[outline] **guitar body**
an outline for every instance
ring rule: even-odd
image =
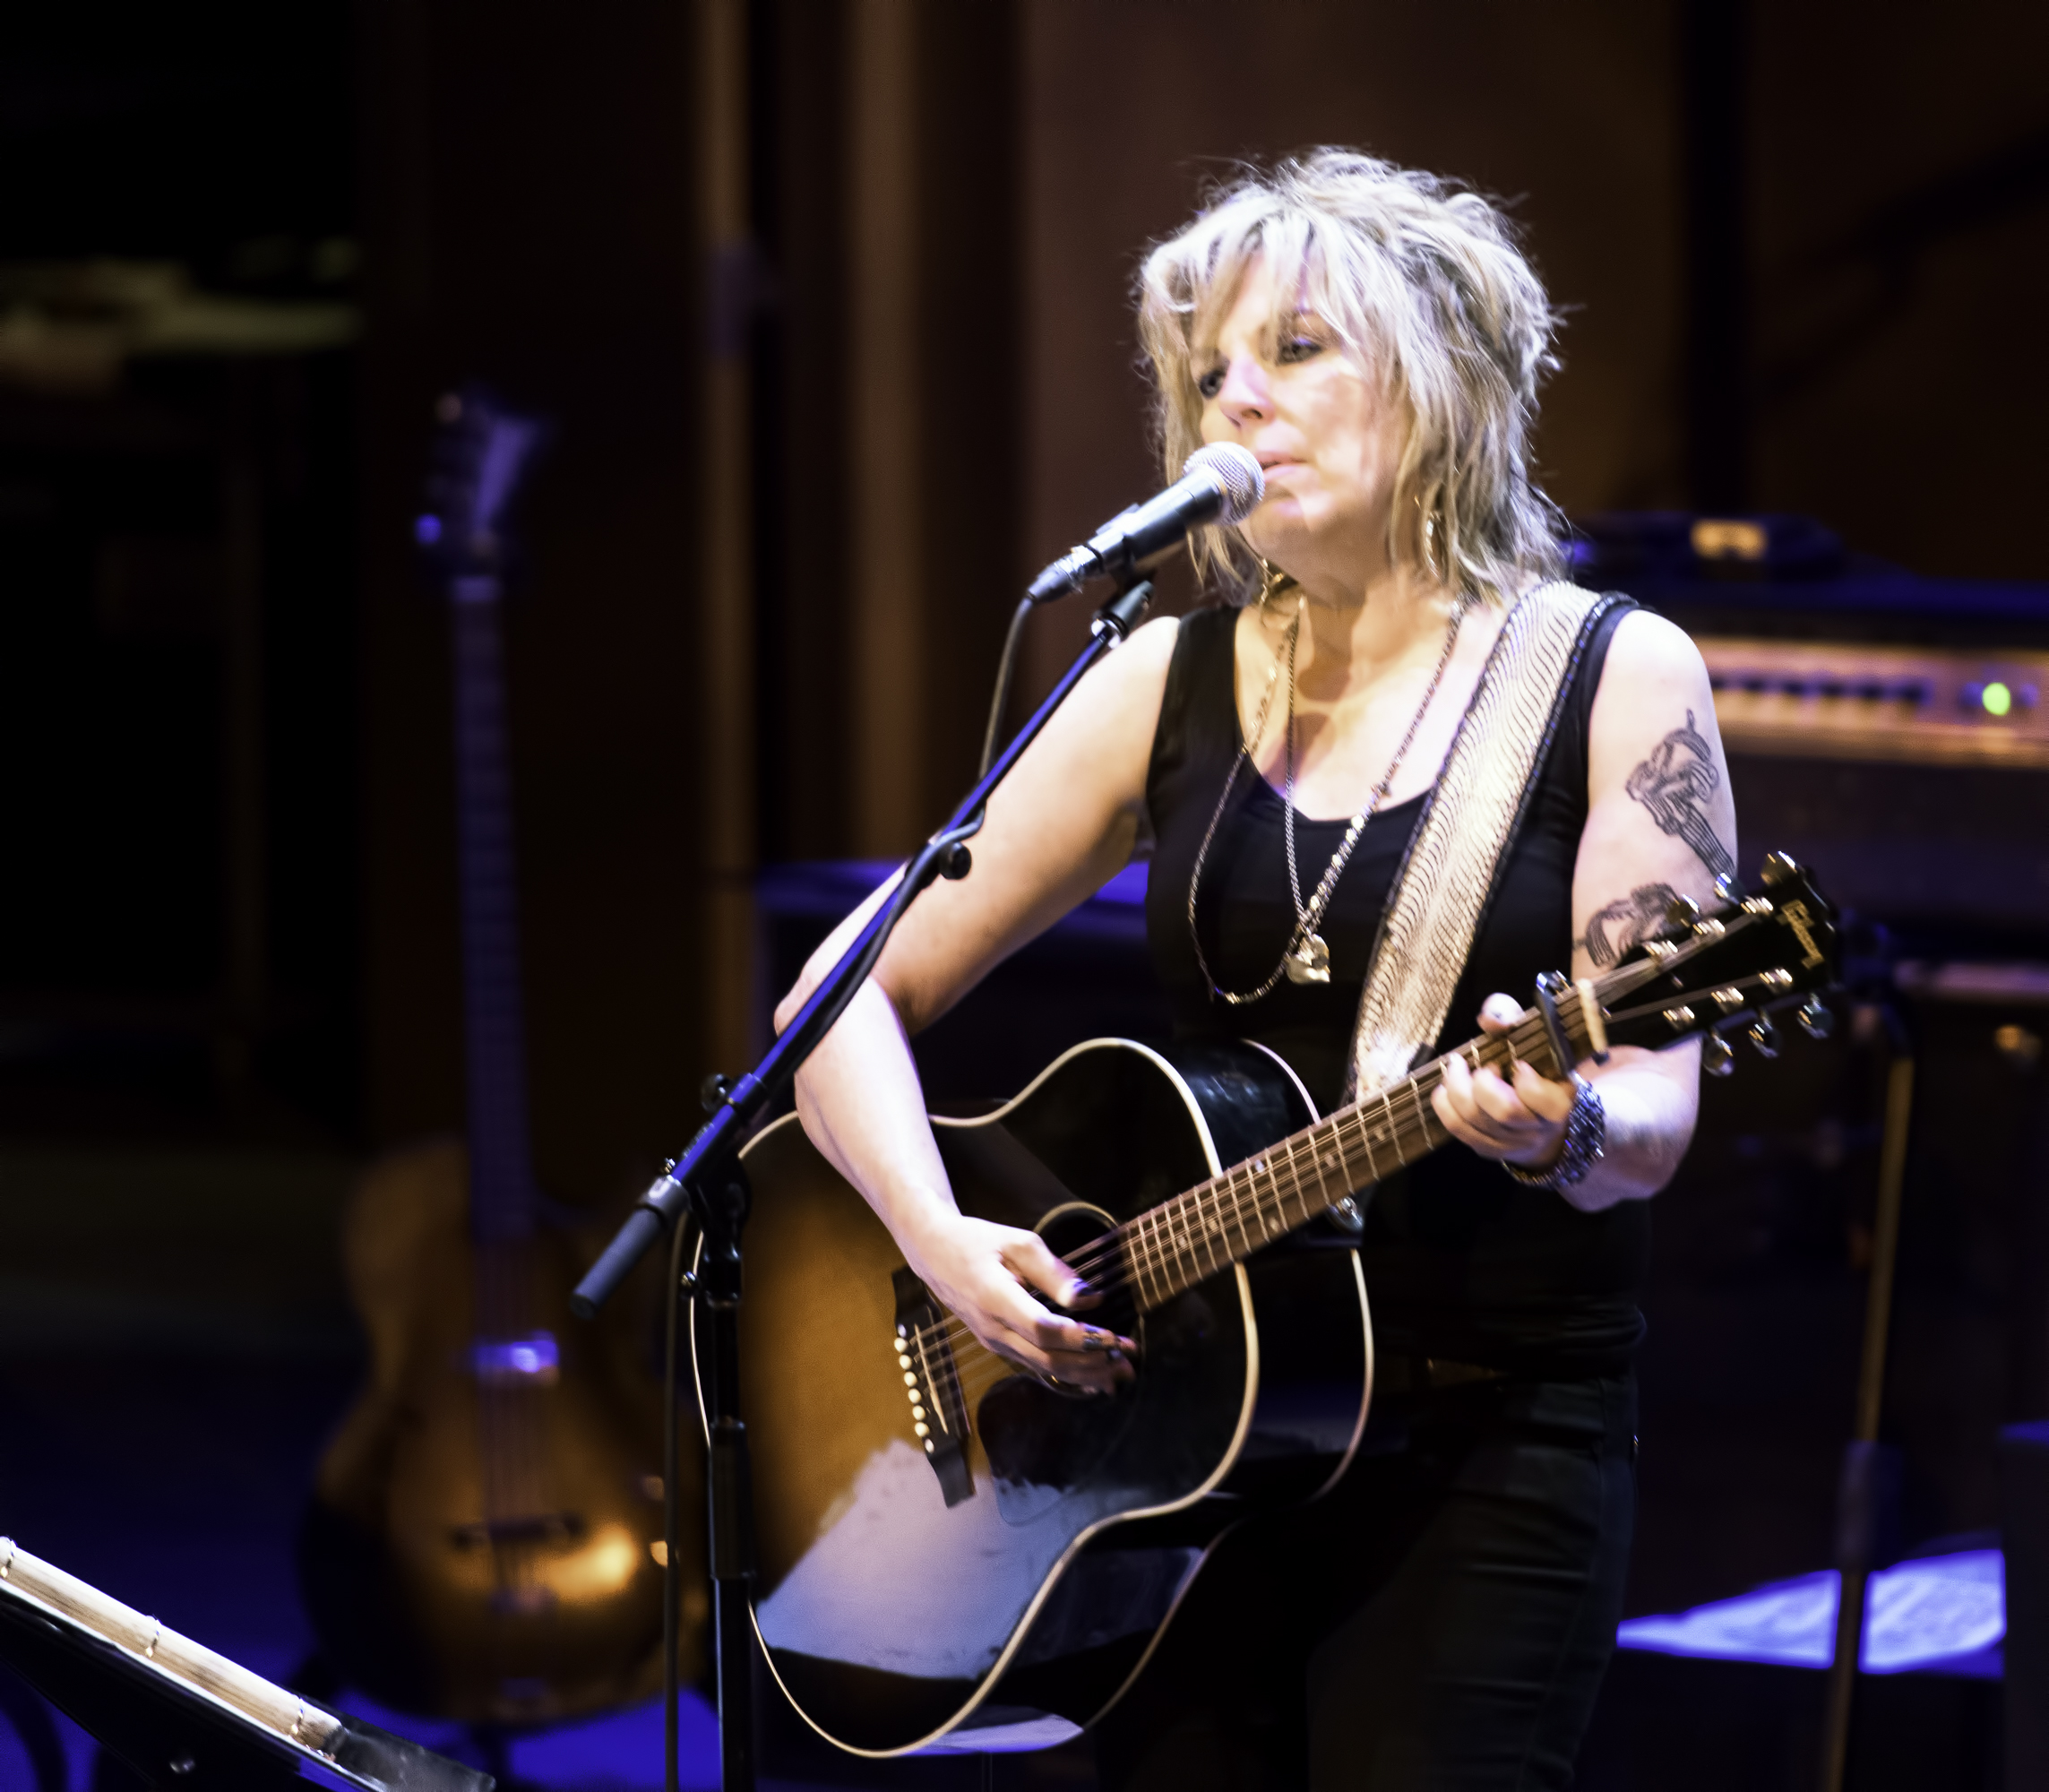
[[[1139,1340],[1137,1383],[1114,1400],[1070,1395],[981,1358],[983,1377],[964,1370],[960,1391],[969,1422],[951,1492],[917,1430],[898,1348],[902,1258],[887,1231],[788,1118],[757,1136],[744,1156],[753,1190],[742,1331],[742,1405],[753,1452],[760,1564],[755,1624],[775,1676],[807,1721],[840,1747],[873,1755],[907,1752],[948,1731],[1098,1718],[1135,1674],[1210,1548],[1257,1505],[1313,1497],[1337,1478],[1362,1431],[1372,1385],[1372,1338],[1357,1254],[1328,1219],[1220,1271],[1142,1314],[1114,1295],[1091,1317]],[[1039,1231],[1067,1254],[1315,1117],[1291,1073],[1257,1047],[1235,1045],[1169,1058],[1126,1041],[1095,1041],[1063,1055],[1020,1097],[985,1117],[934,1124],[959,1205],[968,1214]]]
[[[479,1245],[470,1234],[468,1152],[451,1141],[388,1158],[364,1178],[348,1211],[343,1241],[348,1287],[372,1347],[369,1383],[321,1461],[302,1546],[302,1581],[315,1629],[343,1678],[392,1706],[474,1722],[531,1723],[608,1709],[659,1691],[661,1667],[659,1414],[641,1395],[625,1339],[569,1319],[566,1294],[585,1263],[571,1237],[543,1231],[508,1245]],[[533,1319],[535,1331],[558,1340],[552,1369],[480,1374],[473,1348],[479,1250],[499,1253],[495,1271]],[[685,1590],[685,1677],[694,1675],[707,1600],[694,1576]],[[521,1441],[517,1453],[490,1448],[494,1433],[512,1430]]]

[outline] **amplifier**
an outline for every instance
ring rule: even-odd
[[[1709,672],[1722,737],[1731,754],[1969,767],[2049,770],[2049,711],[2041,701],[2049,685],[2049,653],[1998,652],[1702,635],[1695,637]]]

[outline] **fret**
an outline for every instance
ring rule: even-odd
[[[1209,1269],[1205,1273],[1213,1273],[1220,1265],[1217,1254],[1220,1246],[1224,1252],[1222,1262],[1233,1262],[1222,1222],[1224,1214],[1212,1197],[1211,1202],[1194,1202],[1190,1205],[1190,1222],[1199,1228],[1196,1236],[1200,1262],[1202,1254],[1209,1258]]]
[[[1131,1297],[1141,1306],[1150,1305],[1145,1285],[1145,1254],[1141,1246],[1141,1232],[1144,1219],[1142,1215],[1125,1227],[1120,1227],[1124,1236],[1116,1242],[1125,1255],[1125,1280],[1131,1284]]]
[[[1315,1178],[1313,1199],[1315,1211],[1320,1212],[1329,1210],[1333,1202],[1327,1176],[1329,1151],[1325,1128],[1319,1127],[1305,1136],[1304,1141],[1309,1167]],[[1312,1199],[1304,1182],[1304,1200]]]
[[[1141,1212],[1125,1228],[1124,1249],[1128,1275],[1137,1290],[1136,1297],[1141,1306],[1156,1304],[1157,1297],[1150,1283],[1149,1252],[1146,1245],[1146,1228],[1149,1216]]]
[[[1245,1240],[1244,1216],[1244,1189],[1254,1186],[1250,1176],[1242,1189],[1235,1177],[1227,1179],[1228,1207],[1221,1199],[1212,1203],[1214,1234],[1223,1247],[1227,1262],[1233,1261],[1244,1254]],[[1240,1232],[1240,1248],[1235,1253],[1230,1245],[1229,1228],[1235,1219]]]
[[[1313,1205],[1310,1193],[1298,1162],[1298,1149],[1306,1145],[1313,1166],[1314,1161],[1314,1149],[1313,1135],[1294,1135],[1287,1142],[1287,1173],[1295,1192],[1295,1197],[1304,1222],[1313,1218],[1318,1208]]]
[[[1279,1172],[1273,1151],[1270,1150],[1257,1160],[1261,1167],[1252,1186],[1254,1210],[1263,1216],[1270,1209],[1270,1203],[1284,1202],[1279,1177]],[[1280,1149],[1287,1149],[1287,1142],[1283,1140]],[[1281,1216],[1285,1219],[1284,1206]]]
[[[1179,1285],[1184,1288],[1199,1279],[1193,1239],[1190,1231],[1184,1197],[1177,1197],[1171,1205],[1169,1232],[1174,1249],[1173,1268]]]
[[[1310,1134],[1308,1141],[1310,1159],[1317,1177],[1319,1204],[1321,1209],[1329,1209],[1333,1203],[1326,1175],[1327,1159],[1326,1142],[1321,1135],[1327,1129],[1318,1128]]]
[[[1206,1253],[1210,1258],[1210,1272],[1213,1272],[1216,1266],[1212,1234],[1200,1197],[1187,1200],[1184,1209],[1183,1228],[1189,1238],[1191,1258],[1199,1269]]]
[[[1377,1156],[1374,1150],[1363,1108],[1356,1107],[1350,1112],[1351,1122],[1356,1133],[1359,1148],[1365,1155],[1367,1174],[1364,1180],[1377,1181],[1380,1176]],[[1351,1179],[1347,1155],[1347,1180]]]
[[[1202,1185],[1194,1195],[1194,1212],[1201,1221],[1203,1239],[1212,1262],[1218,1245],[1224,1250],[1226,1262],[1234,1260],[1229,1239],[1230,1218],[1238,1200],[1235,1172]]]
[[[1380,1100],[1386,1117],[1390,1136],[1390,1142],[1395,1153],[1399,1167],[1406,1168],[1408,1159],[1402,1147],[1399,1123],[1391,1101],[1391,1091],[1384,1090],[1381,1094]]]
[[[1286,1185],[1270,1151],[1266,1160],[1268,1164],[1267,1186],[1278,1216],[1284,1225],[1292,1225],[1287,1214],[1287,1194]]]
[[[1275,1235],[1275,1219],[1266,1207],[1265,1200],[1257,1200],[1252,1205],[1252,1215],[1261,1225],[1261,1246],[1271,1242]],[[1287,1227],[1280,1227],[1280,1231],[1287,1231]]]
[[[1151,1268],[1154,1271],[1154,1280],[1159,1284],[1159,1298],[1164,1299],[1174,1292],[1174,1271],[1172,1267],[1172,1239],[1166,1222],[1157,1208],[1151,1217],[1149,1237],[1151,1244]]]
[[[1151,1248],[1150,1265],[1153,1279],[1158,1288],[1162,1300],[1176,1291],[1172,1263],[1169,1231],[1161,1216],[1156,1211],[1151,1219],[1149,1230],[1149,1241]]]
[[[1284,1222],[1287,1219],[1287,1188],[1291,1187],[1300,1213],[1299,1224],[1312,1216],[1295,1166],[1296,1137],[1292,1135],[1284,1141],[1286,1187],[1281,1185],[1282,1169],[1277,1167],[1274,1175],[1279,1214]]]
[[[1156,1210],[1141,1218],[1141,1236],[1145,1246],[1145,1273],[1152,1285],[1155,1303],[1168,1297],[1165,1273],[1165,1253],[1161,1245],[1159,1220]]]
[[[1182,1212],[1182,1197],[1176,1197],[1166,1205],[1166,1235],[1168,1251],[1169,1276],[1177,1287],[1184,1287],[1192,1279],[1192,1266],[1187,1260],[1187,1245]]]
[[[1233,1204],[1240,1236],[1241,1254],[1248,1254],[1254,1247],[1246,1219],[1245,1207],[1242,1193],[1233,1186]],[[1252,1209],[1255,1216],[1259,1214],[1261,1208],[1255,1184],[1247,1183],[1253,1193]]]
[[[1416,1113],[1420,1142],[1426,1151],[1431,1146],[1431,1133],[1430,1118],[1422,1098],[1420,1076],[1412,1076],[1408,1082],[1412,1102]]]

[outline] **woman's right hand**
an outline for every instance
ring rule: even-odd
[[[961,1320],[989,1350],[1058,1385],[1108,1393],[1133,1378],[1132,1340],[1055,1310],[1036,1296],[1040,1293],[1063,1306],[1083,1312],[1101,1299],[1034,1233],[964,1216],[949,1203],[933,1201],[900,1240],[911,1267],[937,1301]]]

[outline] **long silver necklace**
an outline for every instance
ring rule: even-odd
[[[1285,756],[1284,838],[1296,925],[1275,970],[1251,993],[1234,993],[1220,988],[1210,969],[1201,944],[1196,918],[1199,886],[1207,857],[1239,772],[1261,741],[1280,666],[1271,668],[1251,739],[1240,746],[1198,852],[1190,882],[1187,909],[1191,939],[1198,964],[1212,996],[1233,1007],[1261,1001],[1277,986],[1283,975],[1296,985],[1328,985],[1330,974],[1329,947],[1318,930],[1337,884],[1365,827],[1391,787],[1438,690],[1452,656],[1468,600],[1461,595],[1451,610],[1443,650],[1422,699],[1384,774],[1348,823],[1340,843],[1307,904],[1302,898],[1296,860],[1294,795],[1296,778],[1296,651],[1304,600],[1299,599],[1285,644],[1287,685]]]

